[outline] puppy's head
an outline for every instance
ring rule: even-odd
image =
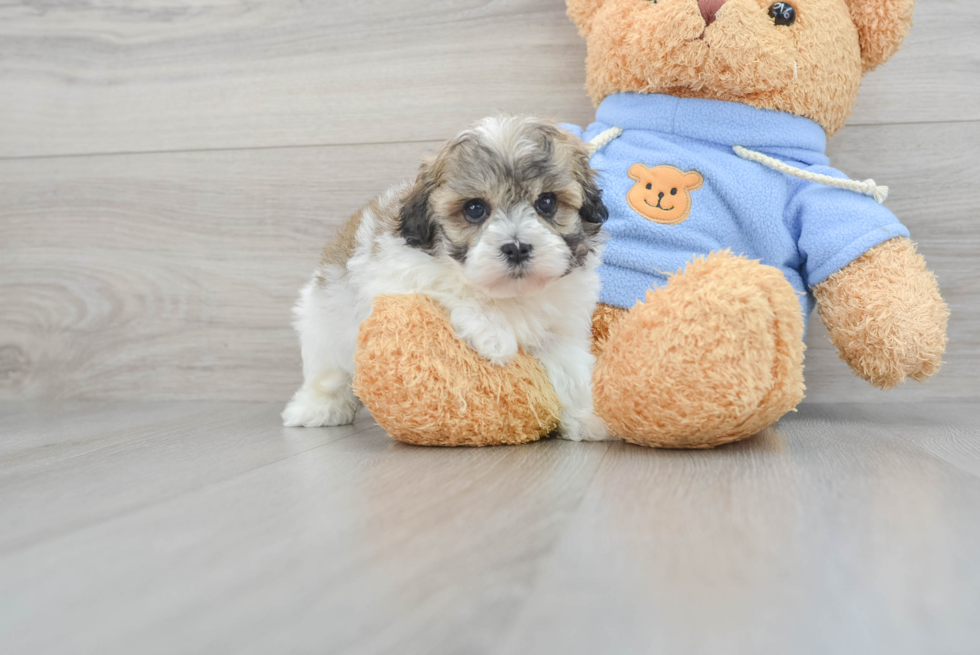
[[[436,156],[425,162],[400,211],[399,232],[409,245],[459,265],[468,283],[495,297],[514,297],[545,287],[548,283],[590,263],[596,252],[601,226],[608,216],[591,168],[586,144],[552,124],[534,118],[492,117],[481,121],[449,142]]]

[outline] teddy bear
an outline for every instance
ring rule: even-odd
[[[804,395],[803,369],[805,317],[816,307],[840,356],[858,376],[885,390],[910,378],[921,382],[938,370],[946,344],[947,309],[936,281],[902,223],[882,205],[887,192],[872,181],[854,182],[828,164],[825,141],[842,127],[854,104],[862,76],[894,55],[912,25],[913,0],[567,0],[568,14],[588,43],[586,88],[597,109],[596,122],[586,128],[564,126],[594,145],[593,167],[602,171],[600,182],[609,217],[600,273],[603,289],[593,320],[595,410],[615,437],[646,447],[709,448],[753,435],[796,408]],[[423,297],[378,297],[371,317],[360,326],[354,390],[392,437],[417,444],[486,445],[535,441],[554,429],[558,408],[536,362],[524,353],[506,367],[489,366],[454,338],[441,308]]]

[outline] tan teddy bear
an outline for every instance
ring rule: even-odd
[[[596,410],[614,434],[638,445],[705,448],[750,436],[797,406],[803,394],[803,337],[806,314],[816,305],[843,360],[860,376],[885,390],[909,378],[921,381],[938,370],[945,347],[947,311],[935,280],[898,220],[879,204],[885,193],[873,184],[852,182],[827,164],[824,139],[841,128],[855,101],[862,76],[895,53],[910,27],[914,0],[568,0],[568,13],[588,42],[587,90],[598,107],[597,122],[579,133],[596,145],[593,166],[604,171],[601,184],[610,215],[602,268],[602,301],[592,321],[597,361],[593,383]],[[465,346],[446,336],[439,308],[419,297],[379,298],[373,316],[361,326],[355,386],[365,404],[392,436],[417,443],[460,444],[512,443],[540,438],[553,426],[554,396],[536,384],[533,361],[498,369],[473,360],[459,368]],[[463,375],[481,379],[481,403],[474,412],[457,411]],[[486,426],[511,425],[488,439]]]

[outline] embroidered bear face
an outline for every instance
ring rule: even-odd
[[[638,162],[630,167],[628,176],[637,183],[627,192],[627,202],[641,216],[657,223],[671,225],[680,223],[688,217],[692,208],[691,192],[701,188],[703,181],[703,176],[695,170],[684,172],[672,165],[661,165],[650,168]]]

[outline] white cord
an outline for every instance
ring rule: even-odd
[[[594,154],[603,147],[620,136],[624,131],[618,127],[613,127],[604,131],[589,141],[590,154]]]
[[[744,159],[756,162],[778,171],[804,180],[838,188],[854,191],[874,198],[879,204],[883,204],[887,198],[889,191],[888,186],[878,186],[872,178],[862,182],[813,173],[788,165],[781,161],[758,152],[747,149],[741,146],[736,145],[732,148],[738,156]]]

